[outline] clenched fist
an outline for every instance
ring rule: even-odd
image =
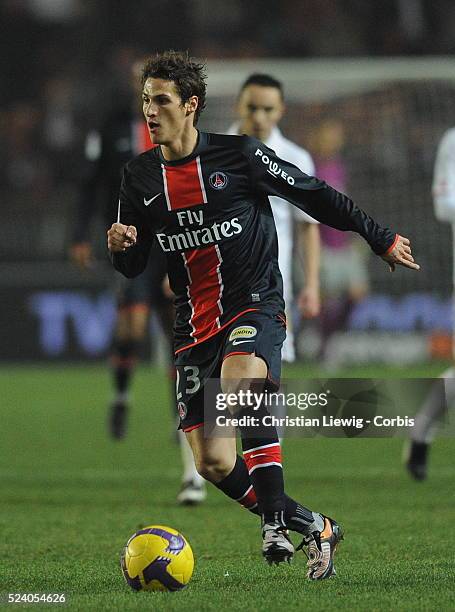
[[[129,226],[119,223],[114,223],[107,232],[108,244],[108,250],[112,253],[124,252],[136,243],[137,237],[137,231],[136,227],[131,225]]]

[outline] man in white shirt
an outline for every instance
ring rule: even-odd
[[[446,408],[455,402],[455,371],[452,366],[439,376],[444,380],[444,384],[434,384],[421,409],[416,416],[415,424],[411,431],[409,448],[406,449],[406,466],[410,474],[417,480],[422,480],[426,478],[427,474],[428,452],[438,424],[443,418]],[[439,221],[451,223],[455,238],[455,128],[451,128],[443,135],[438,148],[434,171],[433,188],[433,199],[435,215]]]
[[[282,276],[287,318],[287,337],[283,347],[283,361],[292,363],[295,359],[294,337],[292,327],[292,319],[291,306],[294,301],[292,282],[292,271],[294,230],[297,229],[298,247],[303,259],[305,284],[298,298],[298,306],[303,316],[309,318],[318,316],[320,308],[319,281],[320,250],[319,229],[317,222],[302,211],[277,197],[269,197],[277,230],[279,247],[279,265]],[[238,99],[237,111],[239,119],[228,131],[233,134],[246,134],[259,139],[276,152],[278,156],[292,162],[306,174],[314,175],[314,166],[312,158],[307,151],[285,138],[277,126],[285,111],[284,97],[282,84],[272,76],[261,74],[252,74],[241,87]]]

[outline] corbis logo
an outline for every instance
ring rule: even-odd
[[[225,188],[227,186],[228,182],[228,177],[223,172],[217,171],[210,175],[209,180],[211,187],[217,190],[221,190]]]

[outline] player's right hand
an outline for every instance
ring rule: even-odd
[[[388,263],[391,273],[395,270],[395,265],[400,265],[415,270],[419,270],[420,266],[414,261],[411,250],[411,244],[409,239],[397,234],[394,243],[386,253],[380,256],[382,259]]]
[[[90,268],[93,262],[92,251],[91,245],[87,242],[83,242],[72,244],[69,251],[69,255],[71,262],[80,268],[85,269]]]
[[[131,225],[127,226],[120,223],[114,223],[107,232],[108,244],[108,250],[112,253],[124,252],[136,243],[137,239],[137,231],[136,227]]]

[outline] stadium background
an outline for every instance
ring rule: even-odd
[[[108,289],[111,273],[105,253],[104,230],[99,223],[91,229],[99,260],[91,273],[81,274],[70,265],[67,257],[78,185],[84,173],[84,138],[127,93],[125,73],[136,55],[169,47],[186,48],[209,61],[209,105],[201,120],[201,129],[224,131],[233,120],[236,89],[253,69],[277,74],[284,82],[288,108],[282,127],[287,135],[310,150],[318,124],[328,117],[340,121],[344,130],[343,158],[349,172],[347,189],[357,202],[381,221],[411,236],[422,270],[418,275],[400,271],[392,278],[380,263],[369,258],[371,293],[349,321],[348,332],[332,345],[333,362],[392,361],[418,361],[449,356],[451,264],[451,228],[436,221],[432,212],[431,181],[436,147],[441,134],[452,122],[455,91],[455,64],[450,55],[454,43],[449,30],[455,11],[450,2],[398,1],[383,2],[380,9],[360,1],[282,2],[278,11],[274,3],[213,2],[209,12],[204,1],[149,3],[135,0],[132,11],[124,2],[102,2],[26,0],[0,3],[2,22],[8,24],[2,41],[1,102],[1,195],[7,238],[0,246],[0,293],[4,311],[0,360],[44,359],[103,359],[107,353],[115,314]],[[311,335],[301,345],[302,357],[312,360]]]
[[[92,271],[81,274],[67,260],[77,190],[84,173],[84,136],[126,95],[125,76],[135,55],[168,48],[189,49],[192,55],[208,59],[208,107],[201,120],[201,129],[224,131],[232,121],[237,87],[252,70],[270,72],[284,81],[288,110],[282,125],[287,136],[311,150],[313,132],[323,119],[337,117],[346,130],[343,156],[349,171],[348,193],[379,220],[411,236],[420,274],[400,270],[391,276],[380,261],[368,258],[371,293],[333,343],[334,364],[345,376],[433,376],[443,370],[450,355],[452,267],[451,228],[434,220],[431,197],[431,180],[436,147],[443,132],[455,122],[455,4],[450,0],[302,0],[262,1],[222,0],[1,0],[0,21],[4,24],[0,46],[0,165],[3,238],[0,242],[1,366],[0,472],[3,492],[2,533],[0,572],[8,588],[23,591],[66,590],[73,594],[77,609],[135,609],[118,573],[117,552],[138,523],[167,521],[183,530],[195,547],[198,571],[194,584],[180,599],[188,609],[263,609],[258,594],[265,595],[271,607],[300,605],[292,593],[301,587],[298,567],[279,584],[256,559],[257,535],[248,516],[241,515],[214,490],[200,513],[184,514],[174,503],[180,475],[174,447],[168,437],[167,383],[159,366],[143,365],[136,380],[130,437],[118,446],[105,436],[105,410],[110,394],[106,362],[115,315],[110,289],[112,273],[106,256],[101,218],[91,231],[99,255]],[[430,482],[418,491],[400,466],[401,440],[315,441],[286,441],[287,481],[291,493],[300,494],[303,456],[312,460],[305,468],[305,492],[350,525],[352,539],[342,563],[344,578],[320,591],[305,592],[305,603],[324,609],[450,609],[447,558],[429,524],[449,523],[451,495],[446,482],[453,477],[453,441],[441,440],[434,455]],[[313,328],[308,324],[301,345],[302,361],[288,370],[290,376],[318,376],[323,371],[306,344]],[[179,604],[160,599],[158,609],[182,609]],[[386,515],[388,532],[370,530],[370,521],[381,526]],[[236,546],[240,525],[248,558]],[[215,519],[223,513],[222,534]],[[235,601],[235,592],[244,592],[244,600]]]

